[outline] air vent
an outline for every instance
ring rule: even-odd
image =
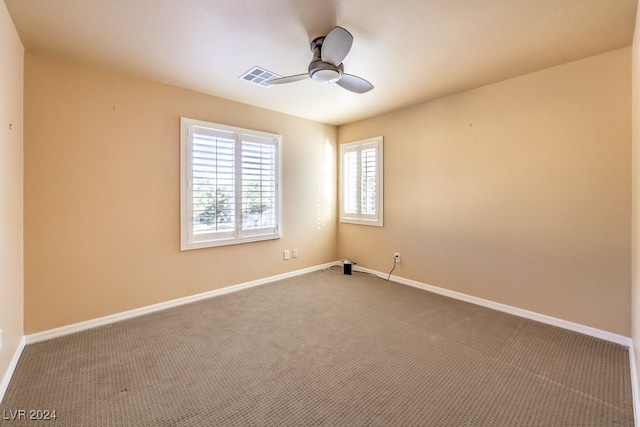
[[[238,78],[263,87],[267,87],[264,83],[269,80],[276,78],[281,78],[281,76],[266,70],[259,67],[255,66],[245,73]]]

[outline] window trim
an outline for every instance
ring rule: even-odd
[[[181,158],[180,171],[180,182],[181,200],[180,204],[181,250],[188,250],[277,239],[282,238],[281,215],[282,208],[281,186],[281,136],[276,134],[181,117],[180,126],[180,153]],[[264,233],[257,231],[242,230],[242,221],[237,221],[233,231],[229,233],[222,233],[221,237],[215,238],[207,238],[195,235],[193,231],[193,194],[190,188],[193,177],[193,165],[192,161],[193,145],[192,135],[194,127],[205,128],[215,133],[230,133],[234,135],[235,163],[235,200],[240,201],[242,178],[241,156],[237,155],[242,153],[243,136],[250,140],[263,139],[272,139],[275,147],[275,200],[275,224],[272,232]]]
[[[340,144],[340,180],[339,184],[340,210],[340,223],[347,223],[382,227],[384,223],[383,218],[384,205],[383,200],[384,186],[383,157],[383,137],[379,136],[362,140]],[[357,168],[358,172],[358,196],[360,196],[360,192],[362,176],[361,169],[361,159],[360,152],[368,146],[374,146],[376,151],[376,215],[370,215],[361,213],[361,204],[360,197],[357,197],[358,201],[357,206],[357,213],[354,214],[346,212],[345,199],[345,187],[346,183],[344,158],[347,152],[358,151],[358,164]]]

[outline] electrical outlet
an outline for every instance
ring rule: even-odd
[[[394,262],[396,263],[400,263],[400,253],[395,253],[394,258]]]
[[[298,256],[298,250],[296,249],[292,249],[292,256],[293,258],[297,258]]]
[[[284,250],[283,253],[283,258],[284,260],[288,260],[290,257],[290,251],[288,250]]]

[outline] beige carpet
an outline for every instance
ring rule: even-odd
[[[400,426],[633,426],[628,351],[625,347],[362,274],[347,276],[329,271],[321,271],[36,344],[27,345],[0,408],[6,419],[14,410],[56,410],[57,420],[38,422],[4,420],[2,425],[93,426],[302,426],[315,425],[348,426],[371,425]]]

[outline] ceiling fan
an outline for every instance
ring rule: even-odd
[[[325,36],[318,37],[311,41],[310,46],[313,56],[312,60],[308,68],[308,73],[272,79],[262,83],[267,86],[289,83],[309,78],[315,81],[325,83],[335,83],[348,90],[357,93],[364,93],[370,91],[374,86],[366,80],[357,76],[345,73],[342,62],[349,52],[353,42],[353,37],[348,31],[341,27],[336,26]]]

